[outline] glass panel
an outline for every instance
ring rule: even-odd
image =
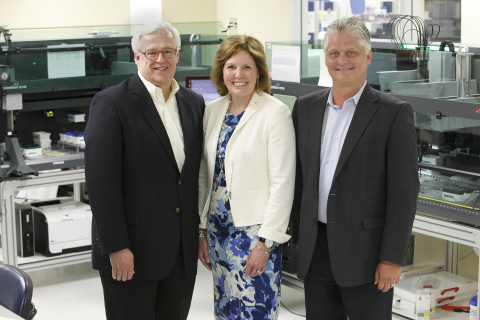
[[[440,32],[438,40],[449,40],[457,42],[461,41],[461,0],[448,1],[442,0],[425,0],[425,19],[430,25],[438,24],[440,27]]]
[[[417,2],[394,0],[309,0],[306,16],[308,20],[308,47],[304,49],[306,43],[296,44],[292,41],[289,45],[300,45],[302,49],[301,83],[318,84],[315,78],[321,73],[311,60],[319,54],[313,49],[320,48],[327,26],[336,19],[346,16],[354,16],[361,20],[370,31],[373,49],[372,62],[367,71],[367,81],[377,89],[392,94],[445,99],[478,104],[480,95],[480,55],[462,54],[462,64],[464,72],[457,84],[456,66],[457,57],[449,51],[449,42],[456,53],[459,47],[453,47],[453,43],[459,43],[461,34],[461,0],[428,0]],[[415,26],[406,18],[401,19],[406,15],[418,15]],[[398,33],[392,32],[392,21],[396,21],[400,27]],[[397,45],[390,44],[391,33],[396,34]],[[442,41],[447,41],[442,46],[447,48],[439,50]],[[421,51],[417,40],[426,40],[421,43]],[[274,71],[272,80],[276,80]],[[321,61],[318,67],[322,67]]]
[[[34,41],[78,39],[101,38],[115,38],[130,37],[142,25],[116,25],[112,26],[92,26],[72,27],[50,28],[15,29],[9,29],[10,36],[13,42]],[[5,40],[3,34],[0,40],[0,44],[5,45]]]
[[[273,64],[279,65],[283,64],[277,60],[273,60],[275,58],[272,54],[274,50],[280,48],[281,46],[290,47],[298,47],[300,54],[300,62],[298,66],[300,70],[300,83],[317,85],[318,83],[320,72],[320,53],[319,49],[323,48],[323,41],[317,40],[319,41],[301,41],[279,42],[267,42],[266,45],[267,65],[272,75],[271,80],[286,80],[279,78],[278,73],[275,68],[271,69]],[[289,81],[295,82],[293,79]]]
[[[367,81],[373,87],[383,92],[398,95],[412,96],[472,103],[480,103],[480,55],[471,53],[456,53],[449,50],[458,51],[458,47],[452,46],[451,50],[447,44],[442,45],[436,44],[428,46],[422,55],[415,48],[415,44],[406,44],[404,49],[398,50],[388,41],[378,42],[372,41],[372,61],[367,70]],[[281,64],[278,55],[274,56],[276,47],[299,47],[300,57],[299,71],[300,75],[300,83],[318,85],[321,77],[328,76],[328,72],[324,72],[321,68],[326,68],[322,58],[323,40],[307,41],[266,42],[267,63],[271,74],[271,79],[279,81],[298,82],[293,75],[287,78],[281,73],[276,72],[276,68]],[[459,84],[456,79],[459,75],[461,80]],[[457,68],[462,72],[457,76]],[[423,56],[423,60],[421,60],[418,56]]]
[[[54,93],[58,94],[75,90],[94,90],[115,85],[134,74],[137,70],[130,44],[132,34],[141,26],[135,25],[117,26],[31,29],[16,29],[7,31],[10,36],[5,37],[4,31],[0,45],[0,81],[6,93]],[[181,35],[182,45],[179,53],[180,57],[175,77],[179,81],[184,81],[186,76],[208,76],[213,63],[214,55],[220,44],[227,36],[221,33],[221,23],[217,22],[210,23],[184,24],[175,24]],[[11,42],[5,40],[9,38]]]
[[[307,9],[308,25],[308,32],[311,39],[323,38],[320,33],[326,29],[331,22],[341,17],[348,16],[354,16],[360,19],[370,31],[372,38],[381,38],[388,39],[387,30],[387,26],[390,20],[400,15],[415,15],[416,11],[423,10],[421,18],[424,20],[426,25],[436,25],[440,26],[440,32],[438,36],[438,40],[450,40],[456,42],[460,42],[461,32],[461,0],[425,0],[422,7],[419,2],[393,0],[309,0]]]
[[[416,126],[421,147],[419,153],[422,163],[439,167],[443,167],[480,174],[480,120],[451,117],[442,117],[438,118],[434,115],[415,113]],[[480,203],[479,199],[480,191],[480,181],[475,178],[453,172],[448,173],[437,171],[432,168],[422,168],[419,173],[420,181],[420,187],[419,198],[426,200],[442,203],[458,208],[473,209],[478,210]]]

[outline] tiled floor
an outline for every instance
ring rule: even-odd
[[[38,311],[35,320],[105,320],[103,297],[98,271],[92,270],[89,263],[80,264],[32,272],[29,273],[34,283],[33,301]],[[213,320],[213,289],[211,275],[203,266],[199,265],[197,280],[188,320]],[[282,301],[286,307],[296,313],[305,314],[303,292],[282,286]],[[282,307],[280,311],[279,320],[296,320],[305,318],[292,314]]]

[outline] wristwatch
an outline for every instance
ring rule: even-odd
[[[271,248],[273,247],[274,243],[272,240],[269,240],[262,237],[260,237],[259,240],[259,242],[262,242],[265,246],[265,247],[270,249]]]

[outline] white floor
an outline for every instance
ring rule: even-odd
[[[38,311],[35,320],[105,320],[103,297],[100,279],[97,271],[91,269],[90,263],[80,264],[44,270],[29,272],[34,284],[33,301]],[[203,266],[199,265],[195,289],[188,320],[213,320],[213,288],[211,275]],[[287,287],[282,285],[282,301],[285,306],[294,312],[304,315],[305,311],[303,292]],[[297,320],[305,318],[292,314],[281,306],[279,320]]]

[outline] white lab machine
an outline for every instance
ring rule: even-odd
[[[75,201],[71,201],[57,204],[50,204],[34,207],[35,250],[46,256],[51,256],[64,253],[85,251],[91,249],[91,231],[92,213],[89,205]]]

